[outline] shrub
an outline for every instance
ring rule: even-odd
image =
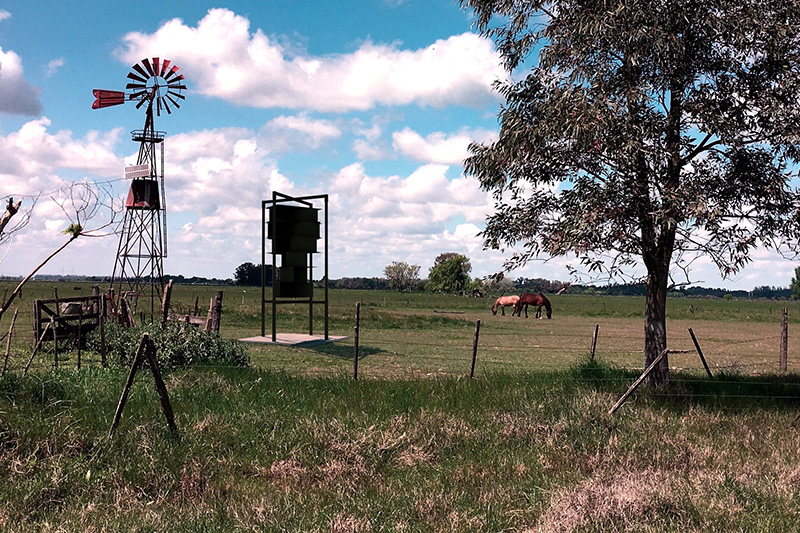
[[[166,326],[156,323],[143,324],[132,328],[126,328],[113,323],[106,324],[105,333],[108,360],[128,367],[140,343],[143,334],[147,333],[154,343],[159,363],[162,368],[173,368],[198,364],[219,364],[246,367],[250,364],[249,354],[237,341],[222,339],[218,333],[212,333],[184,323],[170,321]],[[96,331],[89,337],[89,348],[100,353],[100,333]]]

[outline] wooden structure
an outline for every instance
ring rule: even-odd
[[[86,296],[35,300],[33,304],[33,323],[35,339],[40,339],[45,329],[50,328],[52,337],[48,336],[42,342],[51,340],[55,342],[70,338],[76,338],[82,343],[87,333],[97,328],[103,328],[105,304],[105,294],[97,294]]]
[[[223,294],[222,290],[217,291],[211,299],[208,312],[206,316],[198,315],[198,304],[196,300],[194,313],[179,314],[171,312],[171,306],[172,280],[170,280],[165,288],[161,309],[162,324],[168,321],[179,322],[183,322],[197,326],[207,331],[218,333],[220,329],[222,309]]]

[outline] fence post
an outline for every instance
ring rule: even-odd
[[[83,304],[81,303],[79,310],[78,333],[77,338],[77,369],[80,370],[81,369],[82,355],[81,345],[83,340],[82,323],[83,325]]]
[[[115,413],[109,433],[109,438],[113,437],[115,431],[119,422],[137,371],[139,363],[143,356],[147,346],[149,338],[147,333],[144,333],[142,337],[132,363],[131,368]]]
[[[781,333],[780,356],[780,372],[787,372],[788,346],[788,312],[787,308],[783,308],[781,314]]]
[[[18,309],[15,310],[9,330],[7,338],[7,343],[2,371],[0,375],[4,375],[6,371],[9,357],[10,353],[10,349],[13,331],[17,317]]]
[[[476,327],[474,337],[473,347],[472,360],[470,374],[470,378],[474,378],[474,373],[476,361],[479,340],[480,320],[476,320]]]
[[[57,328],[57,324],[55,320],[55,316],[51,316],[51,322],[53,337],[54,347],[53,351],[54,355],[54,359],[53,368],[56,369],[58,368],[58,343]]]
[[[590,357],[592,361],[594,360],[595,356],[596,347],[598,336],[599,328],[599,324],[596,324],[595,327],[592,341]]]
[[[360,315],[360,302],[357,302],[356,305],[355,320],[354,333],[354,355],[353,370],[354,380],[358,380],[359,344]]]
[[[623,405],[626,400],[655,368],[668,353],[669,349],[664,349],[661,353],[647,368],[622,397],[617,402],[608,413],[608,415],[613,415],[616,410]]]
[[[688,330],[695,346],[697,352],[700,358],[709,378],[713,377],[708,365],[705,359],[703,354],[692,328],[688,328]]]

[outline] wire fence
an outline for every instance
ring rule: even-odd
[[[413,379],[469,376],[471,358],[476,355],[476,375],[507,375],[510,380],[519,375],[536,371],[553,372],[575,369],[570,378],[578,382],[590,382],[623,390],[643,368],[642,335],[640,323],[570,318],[568,327],[545,320],[510,323],[511,318],[482,319],[476,352],[474,343],[476,323],[466,320],[452,327],[437,326],[434,330],[394,330],[359,326],[360,377],[371,379],[398,377]],[[789,358],[787,374],[782,373],[779,358],[781,332],[769,333],[763,325],[750,328],[740,323],[714,324],[699,326],[697,337],[714,378],[707,380],[704,368],[683,323],[669,329],[668,344],[677,351],[670,354],[671,382],[684,390],[651,392],[653,396],[672,397],[713,398],[720,396],[708,387],[717,387],[728,398],[766,398],[783,401],[800,401],[800,383],[792,382],[800,363]],[[314,376],[341,376],[350,373],[356,348],[352,337],[338,343],[309,346],[250,348],[254,367]],[[53,352],[53,342],[47,342],[30,360],[37,340],[30,325],[16,324],[5,367],[11,372],[21,372],[29,362],[29,372],[45,372],[55,367],[77,369],[78,357],[75,341],[60,343],[58,358]],[[81,352],[81,367],[101,367],[101,355],[84,348]],[[594,359],[603,363],[596,367],[586,364],[595,345]],[[4,357],[7,339],[0,339],[0,357]],[[762,379],[758,376],[784,376],[784,380]],[[623,371],[608,376],[608,368]],[[520,335],[519,324],[525,324],[525,333]],[[297,360],[298,353],[304,357],[303,363]]]

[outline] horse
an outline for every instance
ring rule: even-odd
[[[548,299],[541,294],[523,293],[520,298],[515,307],[514,313],[520,318],[523,305],[524,306],[527,319],[528,317],[528,305],[533,305],[537,306],[536,318],[541,318],[541,307],[544,306],[546,310],[547,319],[551,319],[552,313],[552,306]]]
[[[516,308],[516,305],[519,300],[519,296],[514,295],[510,296],[502,296],[497,299],[492,308],[492,314],[496,315],[498,308],[500,308],[503,316],[505,316],[505,307],[512,307]],[[512,315],[513,317],[513,310]]]

